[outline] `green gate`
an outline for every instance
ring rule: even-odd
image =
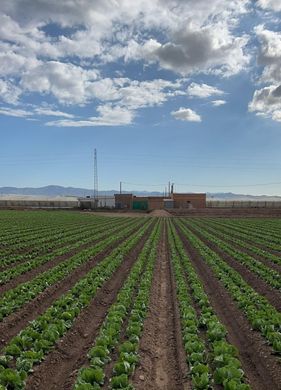
[[[136,210],[147,210],[148,208],[148,201],[146,200],[134,200],[133,203],[133,209]]]

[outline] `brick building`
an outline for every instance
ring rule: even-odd
[[[206,193],[173,193],[170,197],[154,196],[143,197],[139,196],[135,196],[132,194],[115,194],[115,207],[120,209],[141,210],[166,209],[165,208],[170,209],[174,208],[179,209],[206,208]]]

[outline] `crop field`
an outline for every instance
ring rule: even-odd
[[[141,217],[104,215],[63,211],[0,211],[0,389],[57,390],[88,390],[107,389],[166,390],[211,389],[242,390],[281,390],[281,218]]]

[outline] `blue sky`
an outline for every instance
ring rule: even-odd
[[[98,149],[99,190],[117,189],[121,180],[125,190],[162,190],[168,181],[174,182],[176,191],[233,192],[239,193],[281,195],[281,4],[279,0],[209,0],[207,8],[205,0],[154,0],[136,0],[133,8],[129,0],[60,1],[4,0],[0,4],[0,186],[42,186],[50,184],[91,188],[93,184],[93,149]]]

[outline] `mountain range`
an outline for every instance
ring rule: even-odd
[[[37,188],[29,187],[20,188],[14,187],[0,187],[0,196],[11,195],[26,196],[65,197],[69,196],[74,197],[78,197],[93,196],[93,190],[82,188],[70,187],[66,187],[55,185],[49,185],[42,187]],[[222,192],[218,193],[207,193],[207,200],[250,200],[273,201],[281,201],[281,196],[255,195],[237,194],[230,192]],[[135,195],[152,196],[162,196],[163,193],[155,191],[154,192],[144,191],[123,191],[127,193],[133,192]],[[108,190],[106,191],[99,191],[99,195],[113,196],[114,194],[120,192],[117,190]]]

